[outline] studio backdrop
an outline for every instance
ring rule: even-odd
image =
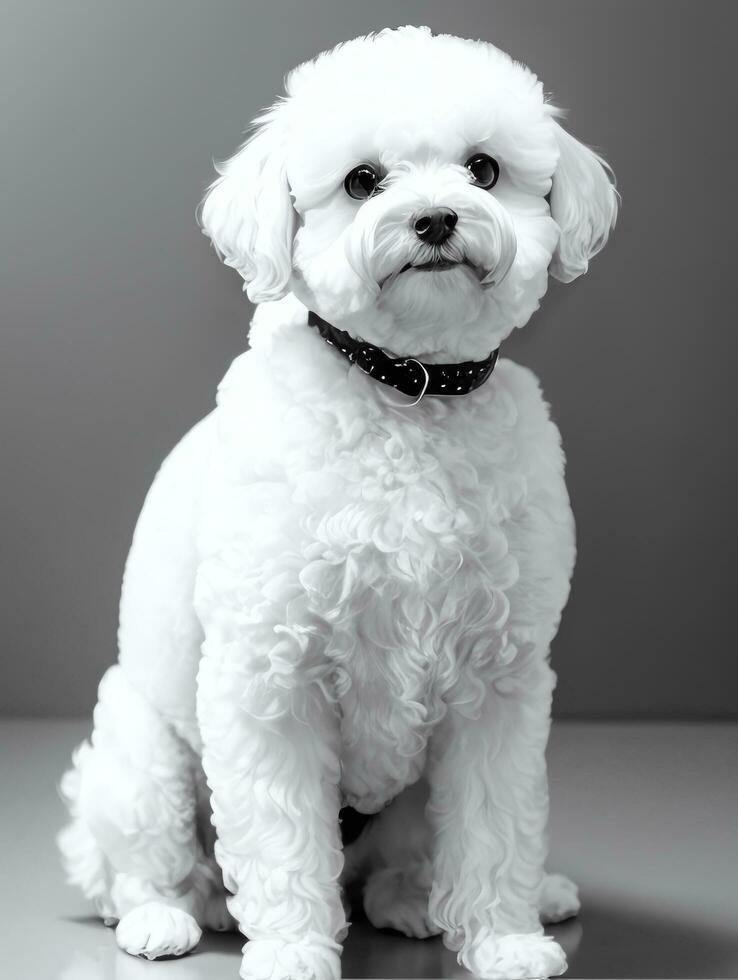
[[[735,718],[738,663],[730,648],[736,590],[736,452],[738,335],[733,304],[737,144],[732,91],[736,6],[719,2],[600,0],[346,3],[342,0],[238,2],[5,0],[2,17],[2,221],[0,225],[0,400],[3,654],[0,712],[18,715],[88,715],[102,670],[116,657],[117,604],[123,565],[140,505],[160,461],[185,431],[212,408],[217,382],[245,345],[251,311],[235,273],[219,264],[197,226],[195,212],[217,160],[230,156],[250,119],[281,90],[284,72],[316,52],[358,34],[407,22],[495,43],[538,71],[578,137],[600,149],[615,169],[624,205],[605,257],[571,288],[553,285],[541,311],[501,351],[538,373],[567,447],[568,482],[578,526],[579,555],[571,599],[552,653],[562,678],[554,703],[559,717]]]

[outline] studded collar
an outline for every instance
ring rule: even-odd
[[[454,363],[426,363],[412,357],[392,357],[379,347],[355,338],[324,320],[312,311],[308,312],[308,324],[316,328],[324,340],[373,379],[416,399],[415,405],[426,395],[451,396],[467,394],[479,387],[491,376],[499,355],[499,347],[483,360]]]

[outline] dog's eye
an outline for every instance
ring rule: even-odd
[[[368,164],[361,164],[348,173],[344,181],[344,187],[347,194],[351,197],[357,200],[365,200],[371,197],[377,190],[380,178],[374,168]]]
[[[490,156],[484,153],[478,153],[471,156],[467,161],[465,165],[471,174],[476,184],[483,189],[490,189],[496,184],[499,177],[500,169],[498,162]]]

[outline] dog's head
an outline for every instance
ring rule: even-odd
[[[286,95],[255,121],[255,134],[221,167],[202,204],[201,223],[227,264],[239,270],[252,302],[275,301],[290,291],[326,320],[399,355],[469,358],[484,357],[513,329],[526,323],[545,292],[549,273],[565,283],[584,273],[592,256],[603,247],[616,220],[618,198],[606,162],[559,126],[560,112],[545,100],[542,85],[531,71],[490,44],[433,34],[426,28],[405,27],[350,41],[294,69],[286,79]]]

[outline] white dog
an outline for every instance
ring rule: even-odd
[[[62,785],[73,819],[60,838],[68,873],[116,930],[122,949],[151,958],[185,953],[198,942],[201,927],[238,928],[248,937],[240,975],[245,978],[337,978],[347,924],[341,883],[362,879],[367,917],[418,937],[440,932],[465,966],[481,977],[545,977],[563,972],[566,956],[540,925],[577,911],[576,887],[561,876],[544,876],[548,792],[544,757],[555,678],[547,658],[568,590],[576,550],[560,440],[533,373],[495,355],[500,343],[536,311],[551,275],[566,282],[584,273],[616,220],[617,198],[606,163],[562,128],[534,73],[491,45],[405,27],[350,41],[295,69],[286,80],[287,95],[256,121],[256,133],[221,168],[202,205],[202,225],[227,264],[239,270],[256,310],[249,351],[236,359],[219,388],[217,409],[187,435],[162,465],[138,522],[123,582],[118,662],[102,679],[91,740],[80,747]],[[343,857],[339,810],[347,804],[375,818]]]

